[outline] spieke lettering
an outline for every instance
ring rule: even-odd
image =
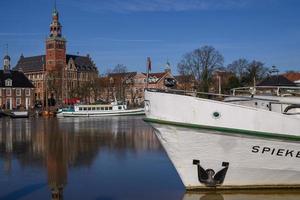
[[[276,148],[268,146],[263,147],[259,146],[252,146],[252,148],[251,152],[256,154],[260,154],[274,156],[281,157],[296,158],[300,158],[300,150],[290,149]]]

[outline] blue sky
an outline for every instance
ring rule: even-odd
[[[300,0],[294,0],[57,0],[57,6],[60,13],[60,20],[63,26],[63,35],[68,41],[67,50],[70,55],[78,52],[83,55],[90,54],[102,74],[119,63],[124,64],[132,71],[145,71],[146,57],[151,56],[153,63],[153,71],[164,70],[167,59],[171,63],[173,72],[177,72],[176,65],[184,54],[204,45],[212,45],[224,55],[225,65],[241,57],[263,61],[268,66],[276,65],[281,71],[292,70],[300,70]],[[29,56],[44,54],[45,50],[44,42],[49,33],[49,27],[54,0],[0,0],[0,55],[5,54],[5,44],[8,43],[13,65],[15,65],[20,55]]]

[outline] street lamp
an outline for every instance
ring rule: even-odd
[[[221,80],[221,74],[226,72],[221,70],[216,70],[215,73],[217,77],[218,81],[218,92],[220,96],[222,92],[222,80],[221,82],[222,78]]]

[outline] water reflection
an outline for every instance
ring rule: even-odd
[[[120,159],[124,159],[129,152],[132,154],[138,154],[145,151],[157,151],[162,152],[161,146],[153,133],[151,127],[144,125],[141,119],[133,118],[124,118],[113,117],[115,118],[89,119],[22,119],[18,120],[4,119],[0,120],[0,158],[3,162],[3,171],[7,174],[12,174],[14,169],[13,160],[16,159],[20,164],[21,168],[32,167],[36,167],[46,169],[48,185],[52,194],[52,199],[63,199],[63,191],[68,181],[68,169],[73,168],[79,168],[82,166],[91,166],[97,157],[103,151],[115,153]]]
[[[0,119],[0,199],[30,199],[70,199],[74,200],[85,199],[101,200],[128,199],[144,199],[207,200],[294,200],[300,199],[300,192],[288,191],[281,192],[275,191],[268,191],[248,193],[237,192],[225,193],[185,193],[183,186],[176,172],[152,131],[151,127],[146,124],[139,118],[132,117],[128,118],[115,118],[84,119],[14,119]]]
[[[249,191],[236,191],[208,192],[188,192],[184,195],[183,200],[275,200],[273,199],[280,200],[299,200],[300,198],[300,191],[294,190],[259,190],[255,191],[251,190]]]

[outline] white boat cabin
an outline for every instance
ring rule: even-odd
[[[74,111],[77,112],[91,112],[108,111],[120,111],[128,109],[126,105],[75,105],[74,107]]]

